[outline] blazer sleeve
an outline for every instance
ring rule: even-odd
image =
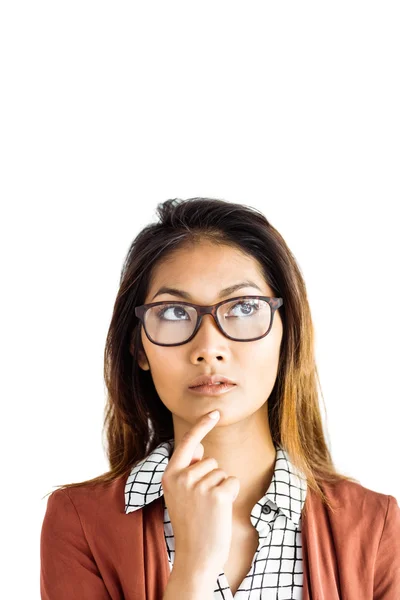
[[[42,600],[94,600],[111,600],[91,552],[83,531],[79,515],[67,491],[56,489],[48,498],[46,511],[42,525],[40,541],[40,591]]]
[[[374,591],[373,600],[393,600],[399,597],[400,591],[400,509],[394,496],[388,495],[388,504],[381,537],[377,553],[374,576]]]

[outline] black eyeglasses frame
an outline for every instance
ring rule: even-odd
[[[259,340],[268,335],[272,327],[273,323],[274,315],[277,309],[283,305],[283,298],[249,295],[244,296],[238,296],[221,301],[213,305],[205,306],[191,303],[186,301],[174,300],[166,300],[142,305],[135,307],[134,311],[136,316],[141,322],[144,328],[147,338],[153,343],[160,346],[177,346],[185,344],[193,339],[200,327],[204,315],[211,314],[216,322],[218,328],[225,337],[234,341],[247,342]],[[271,311],[271,319],[269,327],[266,333],[256,338],[240,339],[229,336],[222,328],[217,317],[217,310],[222,305],[236,300],[257,299],[266,301],[270,305]],[[176,304],[193,307],[197,313],[197,321],[194,331],[188,339],[180,343],[166,344],[158,343],[151,338],[147,331],[145,323],[145,313],[149,308],[165,304]]]

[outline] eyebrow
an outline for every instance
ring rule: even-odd
[[[222,298],[225,296],[229,295],[238,290],[247,287],[252,287],[263,293],[259,286],[257,286],[254,282],[247,280],[235,284],[221,290],[218,297]],[[151,301],[157,296],[163,294],[170,294],[176,296],[182,297],[188,300],[191,300],[191,297],[189,293],[179,289],[171,287],[162,286],[152,298]]]

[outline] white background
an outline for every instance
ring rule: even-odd
[[[22,2],[8,0],[0,8],[1,245],[2,485],[2,547],[8,549],[3,565],[2,586],[8,587],[7,598],[39,598],[39,536],[46,505],[45,495],[57,485],[91,478],[107,470],[101,435],[105,394],[102,376],[104,346],[123,260],[133,238],[146,223],[153,221],[156,204],[171,197],[211,196],[260,208],[285,239],[297,259],[306,282],[316,333],[316,354],[327,412],[328,441],[336,466],[371,489],[400,498],[399,464],[399,223],[400,93],[399,84],[400,30],[398,2],[216,2],[87,2]]]

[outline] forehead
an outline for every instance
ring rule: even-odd
[[[217,245],[207,241],[180,248],[160,261],[153,269],[146,302],[162,287],[166,286],[185,290],[194,297],[206,299],[214,299],[222,289],[233,285],[244,280],[250,280],[258,286],[261,292],[254,288],[243,288],[243,294],[264,295],[272,295],[272,291],[265,280],[261,266],[255,258],[234,247],[226,245]],[[240,295],[241,290],[235,295]]]

